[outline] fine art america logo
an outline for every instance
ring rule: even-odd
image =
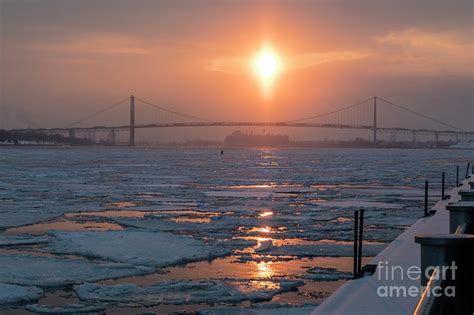
[[[457,267],[454,261],[448,266],[430,266],[423,270],[418,266],[411,266],[405,269],[404,267],[396,265],[389,265],[387,261],[379,261],[377,268],[377,275],[379,282],[385,282],[389,285],[382,285],[377,288],[377,294],[381,297],[420,297],[426,289],[426,286],[416,285],[406,286],[405,280],[409,280],[421,282],[421,276],[429,280],[433,275],[433,284],[427,292],[428,296],[442,297],[440,296],[455,297],[455,285],[440,286],[445,280],[449,283],[453,283],[455,279]]]

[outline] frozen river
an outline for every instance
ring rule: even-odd
[[[0,148],[0,310],[2,314],[49,313],[70,310],[124,314],[142,312],[163,313],[185,311],[207,314],[235,313],[236,309],[246,308],[258,314],[297,313],[306,314],[351,276],[352,260],[353,210],[366,208],[364,256],[373,256],[423,214],[423,186],[426,179],[430,181],[432,200],[439,199],[441,172],[446,170],[448,187],[454,186],[456,165],[460,165],[462,174],[474,155],[473,150],[297,149],[226,150],[223,156],[217,149],[67,148]]]

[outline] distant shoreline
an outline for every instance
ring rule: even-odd
[[[434,146],[406,146],[393,144],[389,145],[368,146],[332,145],[297,145],[299,144],[283,146],[268,145],[256,146],[236,146],[221,144],[223,145],[189,144],[138,144],[133,147],[131,147],[125,144],[121,145],[87,144],[89,145],[81,144],[74,145],[64,144],[0,144],[0,148],[15,148],[19,149],[26,148],[95,148],[147,148],[170,149],[214,149],[218,150],[247,149],[262,149],[266,148],[277,149],[427,149],[462,150],[474,150],[474,147],[468,148],[443,146],[438,147]]]

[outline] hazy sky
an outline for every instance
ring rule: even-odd
[[[374,0],[318,1],[235,1],[54,0],[1,0],[1,94],[0,128],[40,127],[62,127],[81,117],[132,94],[171,109],[216,120],[284,120],[313,115],[378,95],[472,131],[474,70],[473,61],[473,1],[378,1]],[[273,80],[271,96],[263,95],[260,79],[249,68],[249,63],[265,44],[277,54],[281,67]],[[387,125],[404,124],[402,116],[385,117]],[[115,120],[126,119],[126,104],[121,115],[116,114]],[[107,116],[100,122],[109,123]]]

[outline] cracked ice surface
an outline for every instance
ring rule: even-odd
[[[39,299],[43,294],[43,290],[39,288],[35,287],[31,287],[14,285],[10,284],[0,283],[0,304],[10,304],[28,302],[34,301]]]
[[[179,281],[164,281],[149,287],[141,287],[133,284],[111,285],[92,284],[88,283],[73,288],[81,300],[93,302],[103,302],[145,305],[170,304],[224,303],[235,303],[243,301],[250,301],[255,302],[269,300],[276,294],[293,290],[305,283],[297,280],[276,280],[254,281],[246,279],[228,280],[201,280]]]
[[[48,257],[21,255],[10,256],[10,255],[0,256],[0,283],[6,283],[22,285],[31,285],[43,287],[53,287],[77,284],[87,281],[96,281],[108,279],[136,275],[141,275],[153,272],[154,268],[142,267],[137,267],[125,264],[107,263],[95,263],[84,260]]]
[[[75,212],[103,212],[103,216],[66,216],[65,220],[81,222],[120,224],[125,230],[115,234],[104,232],[81,234],[58,232],[38,237],[20,236],[0,238],[0,245],[19,248],[1,248],[8,253],[19,251],[70,253],[110,260],[144,264],[154,268],[139,268],[130,265],[96,263],[83,259],[41,257],[7,256],[0,257],[0,266],[7,266],[0,273],[0,281],[40,286],[74,284],[147,273],[163,262],[159,249],[163,242],[152,236],[136,237],[138,231],[127,227],[141,228],[142,233],[181,234],[195,239],[183,238],[183,244],[211,251],[215,248],[232,251],[232,260],[244,262],[251,268],[255,262],[272,262],[271,266],[288,259],[288,267],[296,257],[319,256],[352,256],[352,245],[346,243],[353,238],[353,210],[363,206],[367,209],[365,216],[364,241],[391,241],[422,215],[422,185],[426,179],[433,183],[438,182],[440,170],[472,158],[472,152],[441,150],[352,150],[348,149],[286,150],[228,150],[223,157],[212,150],[191,150],[99,148],[5,149],[0,154],[0,204],[0,229],[42,221]],[[288,278],[312,277],[316,280],[341,277],[340,271],[314,270],[302,275],[299,269]],[[383,244],[364,244],[363,255],[373,255],[383,248]],[[238,269],[243,264],[222,266],[223,271]],[[110,210],[122,213],[122,217],[106,216]],[[179,255],[164,263],[173,263],[183,258]],[[199,259],[208,259],[208,254],[198,252]],[[196,269],[186,266],[181,269],[191,273]],[[447,183],[453,183],[452,173],[448,173]],[[132,212],[125,216],[127,211],[143,212],[138,216]],[[30,233],[27,225],[20,233]],[[256,255],[256,239],[261,247]],[[42,244],[47,241],[55,243],[47,247]],[[124,280],[133,282],[142,276]],[[53,228],[61,228],[61,224],[53,224]],[[184,281],[186,275],[176,277]],[[259,313],[252,307],[248,311]],[[341,268],[336,261],[333,267]]]
[[[51,233],[54,237],[49,246],[52,251],[56,253],[67,254],[73,254],[138,265],[158,267],[164,267],[194,261],[202,260],[230,254],[232,252],[221,247],[215,246],[207,245],[200,241],[185,236],[181,236],[163,232],[135,231],[78,232],[62,232],[56,231]]]

